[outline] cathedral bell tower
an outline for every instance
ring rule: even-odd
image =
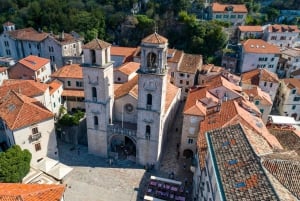
[[[137,140],[137,145],[139,150],[137,158],[138,162],[143,165],[150,164],[157,164],[160,159],[164,124],[163,120],[164,115],[166,94],[167,76],[167,52],[168,40],[155,32],[142,40],[141,47],[141,65],[138,71],[138,101]]]
[[[95,39],[83,46],[84,62],[82,65],[83,69],[84,90],[85,96],[85,105],[86,113],[87,129],[88,145],[89,153],[97,155],[104,157],[107,157],[107,125],[112,122],[112,112],[114,99],[113,82],[113,64],[111,61],[111,57],[110,52],[111,44],[107,43],[104,41],[97,39]]]

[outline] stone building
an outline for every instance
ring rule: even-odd
[[[83,50],[85,61],[82,65],[83,69],[83,74],[85,98],[85,103],[87,123],[88,147],[90,153],[106,157],[116,153],[119,148],[125,148],[125,157],[129,158],[140,164],[145,165],[149,164],[158,165],[161,155],[166,136],[166,132],[170,126],[171,121],[175,115],[180,97],[180,89],[169,83],[169,77],[167,74],[167,52],[168,40],[155,32],[143,39],[141,45],[141,52],[140,67],[138,71],[138,75],[127,82],[121,85],[114,91],[113,64],[112,64],[110,51],[111,45],[103,41],[96,39],[83,46]],[[117,157],[123,157],[121,152]]]

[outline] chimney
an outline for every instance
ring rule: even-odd
[[[72,63],[72,60],[68,60],[68,64],[71,65],[72,65],[73,61]]]
[[[60,40],[63,41],[65,39],[64,32],[63,30],[60,36]]]

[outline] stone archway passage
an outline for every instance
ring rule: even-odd
[[[136,157],[136,145],[134,141],[129,137],[122,135],[115,135],[111,138],[110,142],[111,150],[114,152],[118,153],[118,159],[121,160],[128,160],[135,161]]]
[[[185,149],[183,152],[183,156],[186,158],[193,158],[193,154],[194,155],[192,150],[188,149]]]

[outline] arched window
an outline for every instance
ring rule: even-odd
[[[147,67],[149,68],[153,68],[157,67],[157,63],[156,58],[157,60],[156,56],[157,57],[155,53],[151,52],[152,53],[148,53],[147,58]]]
[[[91,50],[91,56],[92,64],[95,64],[96,62],[96,54],[95,50]]]
[[[97,91],[96,87],[92,87],[92,97],[93,101],[97,101]]]
[[[150,140],[151,132],[151,128],[148,124],[146,127],[146,131],[145,134],[146,140]]]
[[[94,116],[94,125],[97,126],[98,126],[98,117],[96,116]]]
[[[147,94],[147,109],[151,109],[152,103],[152,94]]]

